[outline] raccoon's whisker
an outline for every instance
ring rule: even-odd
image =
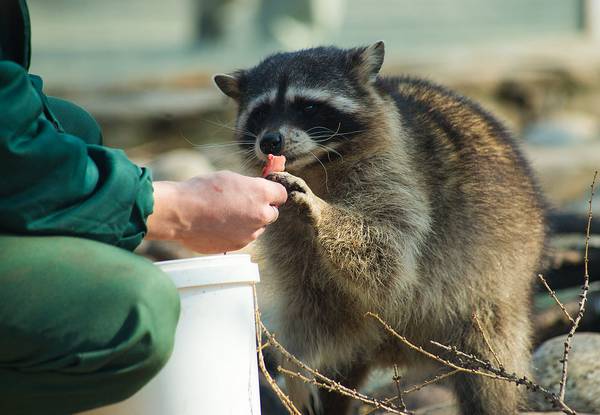
[[[331,129],[325,126],[315,126],[311,127],[308,131],[315,129],[322,129],[332,131]]]
[[[254,142],[235,141],[219,142],[200,144],[195,143],[186,137],[180,129],[179,134],[181,138],[182,138],[194,148],[199,149],[206,149],[214,147],[242,146],[247,145],[253,145]]]
[[[329,162],[333,161],[331,160],[331,156],[329,151],[324,146],[320,145],[317,144],[317,148],[323,149],[325,152],[327,156]]]
[[[321,131],[320,130],[332,132],[334,131],[326,127],[322,126],[316,126],[311,128],[307,130],[306,129],[306,133],[310,133],[312,131],[317,130]]]
[[[357,134],[361,132],[368,131],[366,130],[357,130],[359,131],[347,132],[343,132],[334,134],[337,136],[341,136],[352,135]],[[316,136],[314,137],[318,137],[320,136]],[[325,136],[324,134],[323,136]]]
[[[237,145],[217,146],[193,146],[194,150],[203,151],[209,152],[215,154],[220,154],[220,153],[229,155],[234,154],[244,154],[248,152],[253,152],[253,146],[243,145],[235,144]]]
[[[255,158],[254,150],[252,147],[251,149],[243,150],[242,157],[242,162],[240,167],[242,171],[243,170],[247,169],[252,162],[253,162]]]
[[[307,131],[309,131],[315,129],[328,129],[328,127],[322,126],[314,126],[312,127]]]
[[[328,182],[328,174],[327,170],[325,166],[320,160],[313,152],[309,151],[309,152],[317,161],[323,167],[325,175],[325,187],[327,192],[329,193]]]
[[[199,144],[201,145],[196,144],[192,144],[194,148],[199,149],[209,149],[222,148],[240,146],[245,146],[254,145],[254,143],[235,142],[231,142],[229,143],[215,143]]]
[[[346,137],[349,135],[356,134],[359,132],[354,132],[352,133],[341,133],[333,135],[321,136],[311,136],[311,138],[314,142],[318,143],[322,142],[326,142],[330,140],[335,137],[340,137],[349,141],[350,137]],[[365,131],[367,130],[363,130],[361,131]]]
[[[340,134],[336,135],[330,135],[321,137],[317,137],[313,138],[311,137],[313,141],[317,143],[326,142],[330,140],[335,137],[341,137],[345,139],[349,139],[349,137],[345,137],[344,135]]]
[[[332,131],[333,134],[332,134],[327,138],[324,140],[322,141],[325,141],[333,137],[338,133],[341,126],[341,123],[338,123],[338,127],[337,127],[336,131],[333,131],[329,129],[327,130]],[[316,136],[314,138],[320,138],[323,136]],[[311,138],[313,138],[312,136]]]
[[[326,141],[327,138],[331,137],[331,134],[327,134],[329,135],[313,136],[309,136],[311,140],[315,141],[317,140],[324,139],[321,141]]]
[[[334,137],[335,136],[338,134],[341,127],[341,122],[339,122],[337,128],[335,132],[334,131],[330,138]]]
[[[195,147],[197,144],[194,143],[185,136],[181,130],[179,130],[179,134],[181,138],[182,138],[193,147]]]
[[[225,155],[233,155],[240,156],[251,155],[253,154],[253,150],[247,150],[239,149],[241,150],[233,151],[229,151],[224,154]]]
[[[357,134],[363,132],[368,131],[368,129],[360,129],[362,130],[357,130],[346,132],[339,133],[338,135],[342,136],[344,135],[348,135]]]
[[[329,135],[310,135],[309,133],[310,138],[316,142],[316,143],[323,142],[327,141],[335,137],[341,137],[347,139],[346,135],[348,135],[357,134],[368,130],[366,129],[356,130],[347,132],[339,133],[339,130],[341,126],[340,122],[336,131]]]
[[[341,153],[330,147],[320,144],[317,143],[316,145],[320,148],[324,149],[327,153],[329,159],[329,153],[331,152],[337,155],[343,162],[343,157]],[[330,158],[329,160],[331,160]]]
[[[229,165],[234,160],[238,165],[243,160],[249,156],[251,152],[243,150],[236,151],[226,151],[211,153],[209,158],[211,162],[216,163],[225,162]]]
[[[224,124],[209,120],[204,120],[204,121],[219,127],[227,129],[232,131],[235,132],[250,136],[257,139],[257,135],[247,130],[241,129],[237,127],[234,127]]]
[[[342,133],[339,135],[349,135],[361,133],[369,130],[367,129],[361,129],[363,130],[358,130],[347,132]]]

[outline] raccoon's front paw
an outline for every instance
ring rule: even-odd
[[[299,216],[304,217],[315,223],[320,219],[321,213],[321,208],[323,201],[316,196],[308,186],[304,180],[289,173],[285,172],[270,173],[266,178],[269,180],[282,184],[286,189],[288,193],[288,198],[286,204],[281,208],[286,209],[296,209]]]

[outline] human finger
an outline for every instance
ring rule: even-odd
[[[270,205],[263,207],[263,215],[262,213],[263,221],[264,225],[268,225],[273,223],[278,219],[279,215],[279,210],[276,206]]]
[[[286,188],[282,184],[278,183],[268,180],[261,179],[265,188],[267,201],[270,205],[281,206],[286,202],[288,196]]]

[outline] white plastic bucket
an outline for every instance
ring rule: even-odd
[[[259,281],[258,266],[250,261],[249,255],[221,255],[155,263],[172,278],[180,293],[182,309],[177,329],[173,354],[168,363],[151,382],[130,398],[120,403],[84,413],[88,415],[260,415],[253,293],[252,284]]]

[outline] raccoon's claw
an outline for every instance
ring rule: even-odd
[[[309,193],[311,192],[308,186],[305,181],[301,179],[286,172],[276,172],[270,174],[266,176],[266,179],[279,183],[284,186],[289,194],[293,192]]]
[[[270,173],[266,178],[275,182],[282,184],[286,189],[288,193],[288,199],[283,208],[296,208],[299,217],[307,218],[312,222],[317,223],[320,217],[321,211],[321,200],[315,196],[308,186],[305,181],[286,172]]]

